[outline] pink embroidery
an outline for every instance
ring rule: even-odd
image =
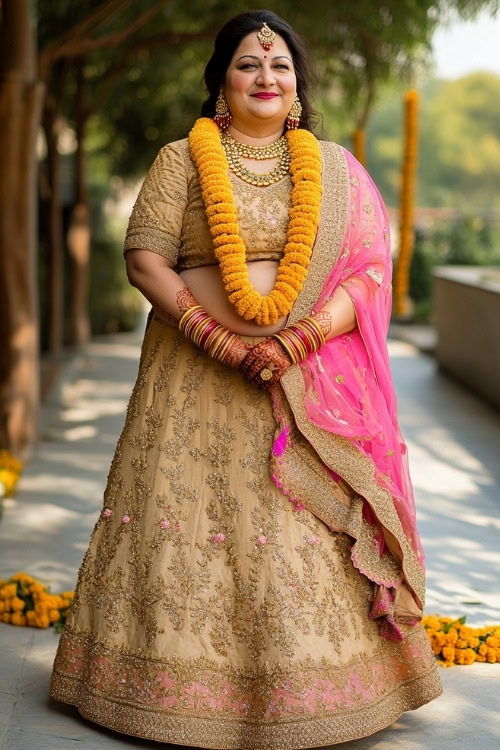
[[[225,534],[221,532],[218,532],[218,533],[211,537],[210,540],[210,541],[220,543],[218,542],[223,542],[225,539]]]
[[[170,524],[169,520],[167,519],[163,519],[160,523],[161,528],[165,529],[168,528],[169,528]]]
[[[126,514],[122,516],[121,521],[123,524],[127,524],[131,521],[130,517]]]
[[[266,544],[267,540],[267,538],[265,535],[261,534],[257,539],[257,544],[262,545]]]
[[[109,518],[112,514],[112,510],[109,508],[105,508],[102,513],[103,516],[107,518]]]
[[[321,539],[315,536],[309,537],[305,536],[304,539],[306,542],[314,546],[315,546],[321,543]]]

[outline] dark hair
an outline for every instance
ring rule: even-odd
[[[206,66],[204,73],[205,86],[208,92],[208,99],[202,104],[201,116],[214,117],[216,101],[220,90],[220,86],[224,83],[226,72],[235,51],[244,37],[252,32],[260,30],[264,22],[274,31],[283,38],[291,52],[297,81],[297,93],[302,106],[300,127],[313,132],[323,117],[313,109],[310,102],[312,90],[317,85],[317,75],[309,55],[304,41],[287,22],[271,11],[263,9],[258,9],[244,12],[233,17],[221,28],[216,37],[214,51]]]

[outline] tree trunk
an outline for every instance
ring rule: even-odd
[[[49,188],[48,203],[48,210],[46,219],[47,245],[47,265],[48,345],[49,352],[56,354],[60,352],[62,346],[63,332],[63,281],[64,277],[63,266],[63,227],[60,197],[60,157],[57,146],[57,136],[56,127],[57,109],[55,97],[49,95],[46,99],[44,111],[43,121],[47,147],[47,167]]]
[[[29,0],[3,0],[0,30],[0,152],[3,158],[0,173],[0,298],[3,304],[0,319],[0,448],[5,448],[24,460],[38,434],[39,377],[39,334],[36,274],[36,139],[40,122],[44,87],[37,79],[35,64],[35,35],[31,23]]]
[[[75,204],[72,211],[67,239],[70,261],[70,280],[71,288],[69,318],[69,342],[73,345],[80,345],[89,340],[91,334],[88,307],[89,277],[90,243],[90,213],[86,178],[84,141],[88,114],[85,103],[84,58],[79,58],[76,65],[77,83],[76,124],[76,133],[77,149],[75,155]]]

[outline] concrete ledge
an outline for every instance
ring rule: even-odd
[[[439,266],[434,269],[434,314],[437,336],[435,355],[440,368],[500,409],[500,267],[470,266]]]

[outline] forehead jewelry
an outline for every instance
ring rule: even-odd
[[[264,50],[268,51],[271,47],[275,40],[276,33],[271,30],[265,22],[257,34],[258,40]]]

